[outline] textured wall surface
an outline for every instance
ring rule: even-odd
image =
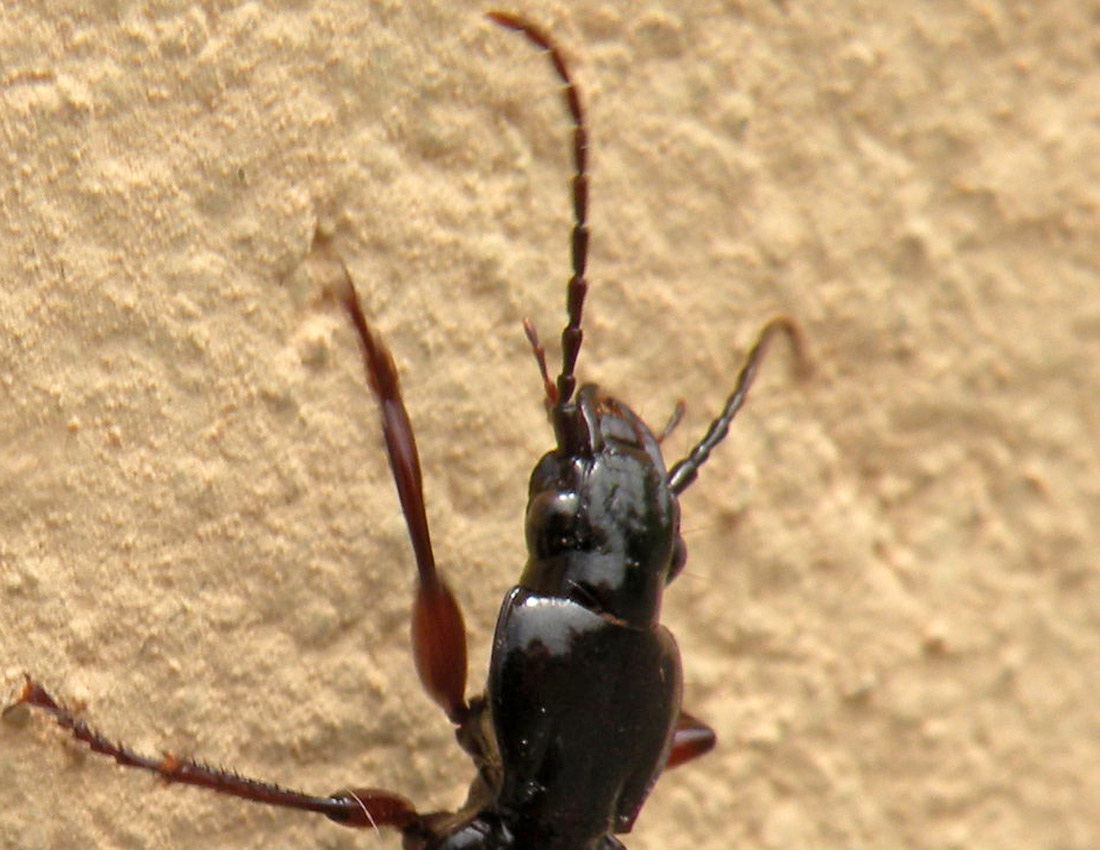
[[[588,100],[593,141],[591,289],[580,368],[659,425],[682,397],[689,414],[666,444],[671,457],[683,454],[723,401],[743,354],[768,316],[786,312],[805,326],[818,371],[798,384],[779,345],[730,437],[682,501],[690,564],[667,595],[665,618],[684,650],[688,707],[719,731],[718,751],[663,778],[627,843],[632,850],[949,848],[1090,850],[1100,845],[1100,125],[1099,14],[1096,3],[936,2],[606,2],[519,4],[562,42]],[[153,753],[168,748],[319,794],[348,784],[393,787],[428,809],[460,803],[470,774],[440,713],[420,692],[407,650],[412,561],[352,333],[318,295],[332,269],[310,251],[318,227],[354,273],[369,312],[395,352],[420,443],[437,555],[468,613],[473,688],[482,682],[498,601],[522,567],[525,479],[551,438],[520,319],[530,315],[555,352],[568,270],[568,126],[548,63],[520,38],[489,25],[474,2],[124,3],[9,3],[0,12],[0,679],[6,698],[30,670],[104,732]],[[0,849],[379,847],[373,835],[156,781],[81,750],[39,716],[0,723]]]

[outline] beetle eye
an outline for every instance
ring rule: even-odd
[[[527,526],[528,547],[532,554],[539,559],[552,557],[581,547],[578,521],[579,499],[574,492],[545,492],[534,498],[528,507]]]
[[[669,583],[678,576],[685,566],[687,558],[686,545],[681,537],[677,535],[674,540],[670,560],[669,572],[666,579],[666,584]]]

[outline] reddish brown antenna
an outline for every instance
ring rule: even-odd
[[[573,81],[561,52],[546,33],[535,25],[512,14],[498,11],[492,11],[486,14],[490,20],[509,29],[521,32],[535,45],[549,53],[552,64],[564,87],[564,99],[574,127],[574,175],[572,182],[574,217],[571,238],[572,275],[567,287],[567,304],[568,322],[561,335],[562,370],[557,379],[556,398],[548,393],[550,405],[561,407],[569,403],[576,387],[574,372],[583,337],[581,326],[583,306],[588,285],[585,276],[589,234],[587,224],[588,192],[587,161],[588,135],[579,90]],[[528,330],[529,340],[533,334]]]

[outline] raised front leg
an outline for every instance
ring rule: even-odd
[[[426,515],[421,470],[413,429],[401,396],[398,376],[393,357],[381,339],[369,327],[346,266],[343,281],[335,293],[347,310],[361,341],[369,384],[379,403],[387,452],[415,555],[418,573],[418,584],[412,619],[412,642],[417,671],[427,692],[445,711],[452,722],[459,726],[470,712],[465,699],[467,664],[466,639],[462,614],[453,593],[439,575],[435,564]]]

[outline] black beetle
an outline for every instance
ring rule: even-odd
[[[152,759],[112,742],[64,709],[30,676],[10,710],[24,704],[47,711],[78,739],[123,765],[153,771],[169,781],[199,786],[258,802],[319,812],[348,827],[396,827],[410,850],[613,850],[622,846],[614,835],[629,832],[660,772],[705,753],[716,743],[713,730],[681,709],[681,664],[676,642],[659,620],[662,594],[686,563],[677,498],[693,481],[744,402],[771,339],[779,332],[789,337],[800,365],[806,364],[801,335],[790,319],[779,317],[764,326],[721,413],[686,458],[666,470],[659,443],[676,423],[680,410],[658,436],[631,410],[590,383],[577,388],[573,370],[581,347],[587,249],[587,133],[579,93],[556,46],[540,28],[514,15],[492,11],[488,17],[547,51],[561,81],[574,129],[572,273],[567,290],[568,322],[562,334],[562,369],[555,382],[549,378],[543,349],[530,322],[524,325],[541,373],[557,445],[540,460],[530,478],[526,525],[528,561],[517,585],[506,594],[498,618],[485,694],[466,701],[466,634],[457,601],[436,570],[427,523],[417,448],[391,354],[368,325],[348,273],[333,292],[346,308],[362,343],[368,381],[380,404],[387,451],[416,558],[418,585],[412,620],[414,658],[425,689],[445,711],[478,771],[465,804],[457,813],[418,813],[409,801],[389,791],[361,787],[318,798],[172,755]]]

